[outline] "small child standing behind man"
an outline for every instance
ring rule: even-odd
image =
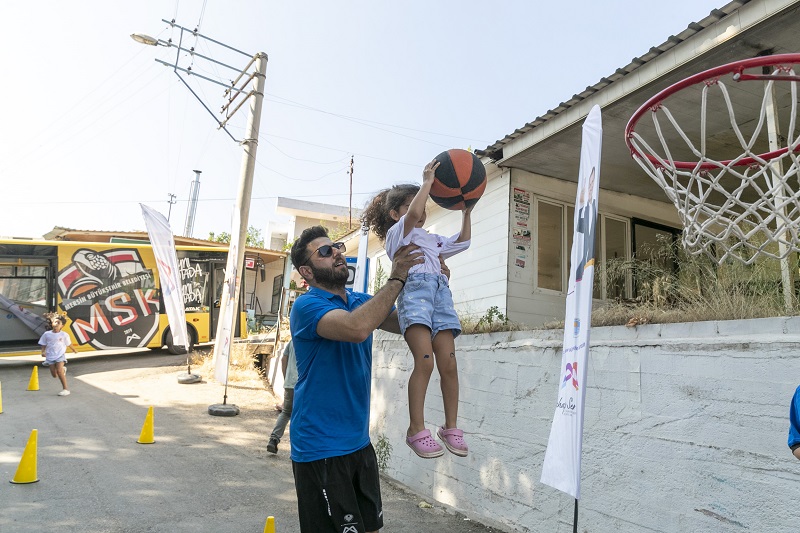
[[[44,333],[39,340],[38,344],[42,347],[42,357],[46,357],[46,361],[49,365],[50,372],[53,378],[58,377],[61,382],[63,390],[57,394],[60,396],[66,396],[70,394],[67,383],[65,363],[66,361],[66,350],[71,349],[73,353],[77,353],[68,334],[61,330],[66,323],[66,319],[60,315],[54,315],[51,320],[52,329]]]

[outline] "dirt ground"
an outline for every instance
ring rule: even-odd
[[[33,428],[37,430],[36,461],[37,483],[0,485],[0,533],[67,530],[86,532],[262,532],[267,516],[274,516],[277,533],[299,532],[288,440],[282,441],[277,456],[264,451],[267,439],[277,416],[276,399],[257,372],[233,368],[227,390],[213,378],[210,363],[191,367],[204,378],[197,384],[181,384],[176,377],[187,370],[185,357],[158,352],[71,356],[67,375],[72,395],[63,398],[55,395],[61,388],[38,358],[0,358],[0,474],[10,481],[18,470]],[[474,533],[495,531],[416,495],[384,478],[382,483],[385,517],[384,532]],[[154,444],[138,444],[148,410],[154,407]],[[209,416],[208,407],[221,404],[238,406],[241,414],[231,417]],[[34,373],[37,367],[39,391],[26,390]]]

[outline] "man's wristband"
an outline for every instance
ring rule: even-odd
[[[406,281],[398,277],[391,277],[386,281],[391,281],[393,280],[401,282],[402,286],[404,287],[406,283]]]

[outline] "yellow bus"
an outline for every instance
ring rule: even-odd
[[[69,318],[65,327],[78,351],[135,348],[167,349],[174,354],[185,353],[181,347],[175,347],[163,304],[157,267],[150,244],[133,242],[111,243],[10,239],[0,241],[0,356],[40,354],[38,341],[46,326],[45,313],[57,312]],[[211,342],[215,338],[228,249],[211,246],[180,246],[176,247],[181,279],[187,326],[192,345]],[[246,336],[246,317],[240,304],[240,315],[234,336]]]

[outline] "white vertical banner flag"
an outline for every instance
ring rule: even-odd
[[[583,125],[578,187],[574,220],[574,231],[566,309],[563,350],[556,407],[542,469],[541,482],[571,495],[576,499],[580,499],[580,472],[587,370],[586,365],[588,359],[595,259],[595,229],[597,225],[597,199],[599,187],[602,129],[600,107],[595,105],[589,113]]]
[[[217,335],[215,340],[214,359],[214,375],[216,380],[223,384],[227,384],[230,352],[233,337],[232,322],[236,312],[235,305],[236,287],[239,282],[238,247],[239,236],[240,214],[234,207],[232,217],[232,227],[230,237],[230,245],[228,253],[223,290],[220,300],[220,311],[218,316]]]
[[[364,287],[367,276],[367,258],[369,231],[369,227],[362,222],[361,232],[357,257],[356,271],[355,273],[353,287],[354,291],[359,292],[365,291]]]
[[[162,296],[167,314],[174,345],[190,349],[186,324],[184,303],[174,239],[169,223],[162,214],[143,204],[140,204],[155,258],[159,275]]]

